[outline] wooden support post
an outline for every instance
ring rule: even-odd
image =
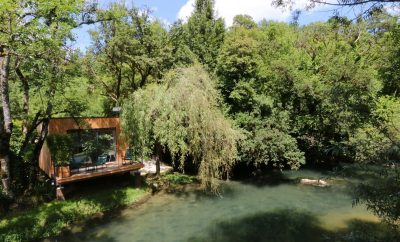
[[[141,178],[140,171],[135,171],[134,174],[135,187],[141,187]]]
[[[61,186],[57,186],[56,191],[56,199],[62,201],[66,200],[65,199],[64,193],[63,189],[65,189]]]

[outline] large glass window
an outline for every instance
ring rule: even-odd
[[[72,136],[73,144],[74,157],[85,157],[85,159],[90,159],[92,162],[97,160],[99,156],[107,156],[107,161],[116,161],[116,140],[115,129],[91,129],[89,130],[69,130],[68,133]]]

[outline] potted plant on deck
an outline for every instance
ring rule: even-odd
[[[72,156],[72,140],[70,136],[66,134],[52,134],[47,137],[47,143],[51,153],[51,157],[56,168],[56,175],[61,178],[70,177],[70,172],[69,161]]]

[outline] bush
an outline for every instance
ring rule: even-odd
[[[354,135],[350,137],[349,142],[350,146],[354,148],[354,159],[356,162],[367,163],[376,163],[380,164],[384,163],[389,162],[395,147],[394,147],[392,142],[381,132],[377,128],[370,125],[366,125],[358,129],[357,129]]]
[[[192,176],[187,175],[174,172],[176,173],[170,174],[168,174],[163,177],[163,180],[173,185],[179,185],[190,184],[194,182],[195,180],[196,179]]]

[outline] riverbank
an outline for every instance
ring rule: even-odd
[[[102,218],[108,213],[120,208],[124,208],[132,206],[148,198],[152,192],[146,187],[141,188],[125,187],[117,189],[108,189],[77,198],[75,198],[65,201],[54,201],[28,211],[10,215],[0,218],[0,241],[14,242],[23,241],[36,241],[60,235],[63,232],[69,230],[77,224],[97,218]]]

